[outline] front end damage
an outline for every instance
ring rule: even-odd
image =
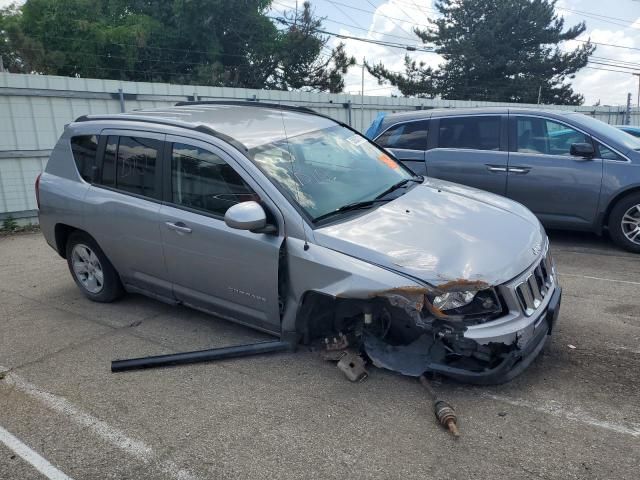
[[[552,259],[545,249],[539,260],[528,270],[512,281],[499,285],[490,285],[481,281],[458,280],[445,282],[437,286],[410,285],[367,292],[358,291],[356,296],[341,291],[334,295],[315,291],[307,292],[297,318],[297,325],[305,343],[314,344],[331,352],[330,357],[337,358],[336,353],[341,351],[364,355],[375,366],[388,369],[409,376],[419,377],[427,372],[436,373],[467,383],[484,384],[503,383],[515,377],[528,366],[542,349],[558,315],[561,291],[558,285]],[[476,305],[445,309],[441,307],[443,298],[463,296],[475,291],[474,301]]]

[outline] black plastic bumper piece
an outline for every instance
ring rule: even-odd
[[[291,343],[282,341],[269,341],[252,344],[226,347],[164,355],[112,361],[111,366],[111,371],[114,372],[170,366],[205,362],[263,354],[288,351],[293,351],[294,348]]]
[[[512,351],[500,364],[492,369],[476,372],[447,366],[440,364],[432,364],[428,367],[430,372],[438,373],[464,383],[484,385],[499,384],[507,382],[519,375],[533,362],[545,345],[547,338],[551,333],[558,318],[561,300],[562,291],[561,287],[556,287],[545,312],[540,316],[544,317],[531,341],[521,350]]]

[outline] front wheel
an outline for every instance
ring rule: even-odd
[[[618,201],[612,210],[609,219],[609,231],[612,238],[616,244],[629,251],[636,253],[640,253],[640,193],[634,193]]]
[[[69,269],[75,282],[86,297],[97,302],[111,302],[121,297],[124,291],[117,272],[95,241],[88,235],[82,232],[75,232],[69,237],[66,247],[66,256]]]

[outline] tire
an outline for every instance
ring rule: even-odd
[[[125,293],[118,273],[93,238],[84,232],[76,231],[70,235],[66,244],[66,258],[70,272],[75,282],[85,296],[91,300],[97,302],[106,303],[115,301]]]
[[[611,211],[609,218],[608,226],[610,234],[615,243],[626,250],[636,253],[640,253],[640,191],[624,197],[617,202]]]

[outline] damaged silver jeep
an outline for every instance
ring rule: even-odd
[[[189,102],[166,108],[119,114],[86,116],[67,126],[36,186],[42,230],[47,242],[66,259],[75,282],[88,298],[102,302],[115,300],[126,291],[145,294],[170,303],[187,305],[271,333],[291,344],[316,344],[356,350],[378,366],[415,377],[430,371],[470,383],[496,383],[506,381],[523,371],[542,349],[558,317],[561,293],[545,230],[533,214],[520,204],[479,190],[414,175],[388,153],[348,126],[307,109],[253,102]]]

